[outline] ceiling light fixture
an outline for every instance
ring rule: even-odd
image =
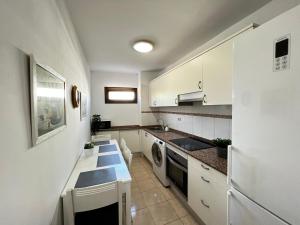
[[[136,41],[133,45],[133,49],[138,52],[143,53],[147,53],[152,51],[154,47],[153,43],[149,42],[151,41],[139,40],[141,41]]]

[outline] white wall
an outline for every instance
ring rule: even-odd
[[[139,83],[140,97],[141,101],[140,108],[141,115],[140,116],[140,125],[144,126],[151,125],[156,125],[157,123],[158,115],[150,112],[153,110],[149,107],[149,82],[153,79],[158,76],[159,71],[144,71],[139,73]]]
[[[140,101],[138,101],[138,104],[105,104],[104,93],[104,87],[131,87],[138,88],[139,85],[138,74],[125,73],[117,72],[93,71],[91,78],[92,114],[100,114],[102,119],[111,120],[112,126],[133,125],[140,125]]]
[[[1,104],[0,115],[0,155],[0,225],[38,225],[61,224],[59,201],[61,192],[85,142],[89,137],[89,119],[80,122],[79,109],[72,109],[70,98],[71,85],[75,84],[86,94],[90,95],[90,76],[74,35],[68,33],[66,27],[71,28],[71,23],[64,24],[55,0],[28,0],[24,1],[10,0],[0,0],[0,26],[1,30],[0,41],[0,100]],[[67,129],[32,148],[31,143],[29,80],[26,54],[33,53],[40,62],[49,66],[66,78],[67,86]],[[65,14],[63,18],[69,18]]]

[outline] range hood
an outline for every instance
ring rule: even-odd
[[[204,93],[199,91],[200,92],[195,92],[182,94],[178,95],[178,101],[179,103],[186,102],[202,102],[205,96],[205,94]]]

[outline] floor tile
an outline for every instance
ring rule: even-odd
[[[142,181],[150,178],[149,172],[148,174],[146,171],[142,171],[144,172],[134,173],[133,172],[133,177],[135,181]]]
[[[179,200],[175,198],[174,198],[170,200],[169,199],[170,204],[171,204],[175,211],[178,216],[179,217],[183,217],[189,214],[188,213],[187,211]]]
[[[175,196],[169,187],[165,187],[161,186],[159,189],[163,194],[166,199],[168,200],[176,198]]]
[[[139,188],[137,187],[131,187],[131,195],[134,195],[141,194],[141,192]]]
[[[138,186],[136,181],[134,180],[132,180],[131,185],[132,188],[137,188]]]
[[[163,195],[159,190],[158,188],[155,188],[151,189],[147,191],[142,193],[144,200],[146,205],[149,206],[166,201],[165,197]]]
[[[131,200],[131,211],[136,211],[141,209],[146,208],[146,205],[143,197],[142,194],[135,194],[137,195],[132,195]]]
[[[157,187],[165,187],[163,185],[160,181],[160,180],[155,176],[151,178],[154,182]]]
[[[165,224],[168,225],[183,225],[182,221],[179,219],[180,220],[176,220],[172,222]]]
[[[179,218],[177,216],[175,212],[175,211],[172,207],[169,202],[162,202],[164,203],[156,204],[154,205],[149,207],[149,210],[156,224],[157,225],[162,225],[175,220]]]
[[[151,164],[143,157],[133,157],[133,162],[130,173],[131,173],[133,179],[131,187],[132,200],[131,207],[131,212],[133,220],[133,225],[196,225],[198,224],[188,212],[170,189],[163,186],[153,172]]]
[[[132,216],[133,225],[156,225],[151,215],[149,210],[147,208],[136,211],[131,212]]]
[[[153,180],[148,178],[149,179],[147,179],[140,181],[137,182],[140,190],[142,191],[140,192],[144,192],[153,188],[156,187],[154,182]]]
[[[181,220],[183,224],[184,225],[199,225],[193,218],[191,215],[187,215],[187,216],[181,218]]]

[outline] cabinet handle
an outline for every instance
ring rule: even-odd
[[[201,91],[202,89],[202,81],[199,81],[198,83],[198,87]]]
[[[201,198],[201,204],[207,208],[210,208],[209,204],[208,206]]]
[[[204,182],[209,183],[210,183],[210,181],[206,179],[202,176],[201,177],[201,178]]]
[[[202,164],[201,163],[201,167],[206,170],[209,170],[209,167],[207,167]]]
[[[207,103],[207,95],[205,94],[203,98],[203,103]]]

